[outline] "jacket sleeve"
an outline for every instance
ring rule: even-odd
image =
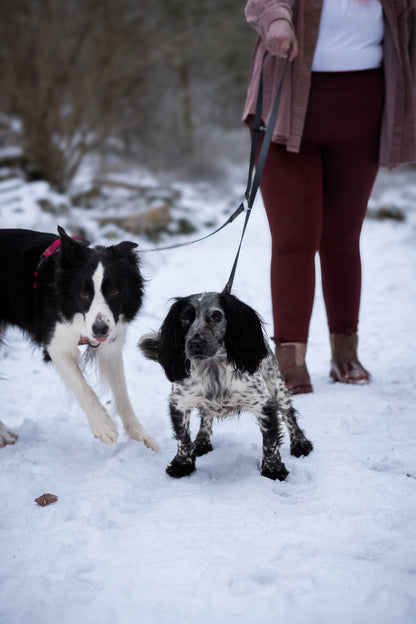
[[[271,23],[277,19],[282,18],[292,21],[294,0],[248,0],[245,9],[245,14],[247,22],[253,25],[262,39],[265,39],[267,34],[268,29]]]

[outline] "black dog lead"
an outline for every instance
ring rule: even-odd
[[[259,85],[255,116],[252,131],[252,138],[248,178],[246,190],[244,195],[247,202],[247,210],[239,245],[229,278],[223,292],[230,294],[234,279],[242,244],[250,216],[252,208],[259,186],[271,141],[273,129],[275,124],[283,84],[289,59],[289,50],[288,52],[270,117],[268,127],[262,125],[261,121],[263,94],[263,70],[264,62],[268,54],[267,50],[263,57]],[[253,180],[253,173],[258,147],[260,133],[264,133],[264,138],[258,158],[254,178]]]
[[[268,126],[266,127],[262,125],[261,120],[263,96],[263,68],[264,62],[268,54],[267,50],[263,56],[255,114],[252,132],[252,137],[249,166],[247,185],[244,195],[247,205],[247,209],[243,200],[238,207],[222,225],[212,232],[204,236],[194,240],[167,246],[148,249],[142,249],[141,253],[145,252],[164,251],[186,246],[200,242],[214,235],[220,231],[235,220],[240,214],[246,210],[246,216],[240,241],[230,276],[223,291],[225,293],[230,293],[234,279],[243,240],[254,201],[257,192],[264,167],[269,147],[276,118],[284,79],[289,59],[289,50],[287,55],[281,79],[275,99]],[[253,180],[253,175],[258,147],[260,133],[264,133],[264,138],[257,162],[256,171]]]

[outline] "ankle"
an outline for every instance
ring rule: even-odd
[[[309,393],[313,391],[305,360],[307,347],[306,343],[288,342],[281,342],[275,339],[276,347],[276,355],[279,365],[280,370],[290,393],[294,394]]]
[[[330,376],[334,381],[351,384],[365,384],[369,383],[371,379],[371,375],[362,365],[358,359],[358,355],[357,351],[358,345],[358,333],[346,333],[344,334],[330,334],[331,354],[332,352]]]
[[[332,360],[336,362],[345,362],[358,361],[357,351],[358,345],[358,333],[339,333],[341,334],[330,333],[330,341]]]
[[[281,359],[284,364],[299,366],[304,366],[305,364],[307,345],[306,343],[294,342],[281,342],[275,339],[276,347],[276,355]]]

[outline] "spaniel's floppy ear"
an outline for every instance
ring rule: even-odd
[[[160,329],[158,347],[158,359],[165,371],[166,375],[170,382],[180,381],[186,378],[189,373],[190,364],[185,355],[185,337],[184,332],[179,320],[179,315],[183,308],[184,304],[183,299],[179,299],[173,304],[164,321]]]
[[[236,297],[228,293],[221,293],[220,298],[227,320],[227,326],[225,336],[225,344],[228,360],[235,365],[236,368],[243,372],[246,371],[251,374],[257,370],[262,360],[267,356],[268,352],[265,342],[261,320],[257,313],[249,306],[241,301]]]

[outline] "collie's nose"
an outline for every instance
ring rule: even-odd
[[[92,326],[92,330],[93,334],[96,339],[105,338],[108,336],[109,330],[109,324],[104,321],[100,320],[96,320]]]

